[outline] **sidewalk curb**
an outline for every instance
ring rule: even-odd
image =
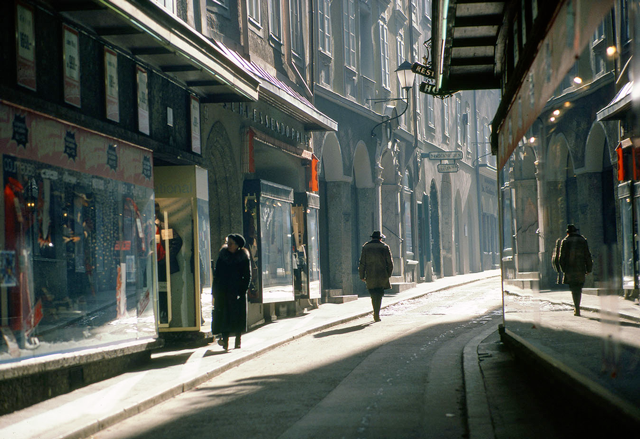
[[[182,383],[175,385],[118,412],[92,422],[76,430],[60,436],[58,439],[84,439],[100,431],[112,426],[174,397],[193,389],[203,383],[233,368],[285,344],[305,336],[320,332],[329,328],[355,320],[372,314],[372,311],[360,311],[306,330],[284,337],[247,354],[228,363],[215,367],[207,372]],[[396,297],[381,307],[383,309],[404,301],[413,300],[431,294],[485,280],[500,277],[499,273],[492,275],[470,279],[429,290],[416,287],[418,291],[405,297],[400,298]],[[418,285],[429,285],[426,283]]]
[[[468,342],[463,351],[463,373],[468,425],[469,435],[469,439],[486,439],[495,437],[493,423],[487,398],[484,380],[480,366],[480,362],[477,350],[480,343],[494,333],[498,332],[498,328],[489,323],[488,328],[484,328],[481,333]]]
[[[602,386],[578,371],[566,365],[561,361],[555,358],[550,354],[530,343],[521,337],[505,328],[501,335],[501,340],[515,356],[527,359],[525,361],[539,373],[546,374],[565,386],[577,399],[589,401],[597,407],[599,413],[607,413],[615,418],[618,430],[637,432],[637,428],[640,423],[640,409]]]

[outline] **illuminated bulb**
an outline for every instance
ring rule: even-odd
[[[564,103],[564,107],[567,108],[569,108],[571,106],[571,102],[568,101]]]
[[[535,143],[536,138],[532,136],[529,140],[530,145],[531,144]]]
[[[573,81],[575,82],[573,83],[580,85],[578,84],[582,84],[583,81],[582,80],[580,77],[575,77]]]
[[[615,46],[609,46],[606,50],[606,54],[611,57],[615,55],[617,51],[617,50]]]
[[[549,122],[555,122],[556,118],[552,116],[549,120],[551,121]]]
[[[560,115],[560,111],[556,109],[553,113],[554,116],[558,116]]]

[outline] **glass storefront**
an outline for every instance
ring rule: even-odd
[[[293,257],[293,238],[292,233],[291,210],[293,199],[293,189],[261,180],[246,180],[244,184],[244,234],[247,240],[247,246],[251,253],[253,264],[253,274],[249,292],[249,300],[255,303],[265,303],[294,301]]]
[[[160,331],[198,331],[202,324],[202,305],[204,301],[210,302],[211,284],[211,261],[208,194],[208,175],[205,169],[194,166],[159,166],[154,169],[155,176],[156,216],[156,239],[158,278],[158,313]]]
[[[154,336],[158,334],[154,317],[155,295],[155,269],[154,198],[150,152],[37,115],[0,104],[0,151],[2,155],[2,181],[4,185],[4,231],[2,235],[0,301],[0,321],[6,349],[0,350],[0,362]]]
[[[319,251],[319,231],[318,226],[319,196],[313,193],[301,192],[294,195],[294,205],[292,209],[292,216],[294,235],[294,245],[295,249],[294,258],[294,284],[296,297],[303,299],[321,299]]]

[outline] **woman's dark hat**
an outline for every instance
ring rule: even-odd
[[[379,231],[374,231],[371,236],[371,238],[381,240],[386,238],[386,236]]]
[[[239,234],[231,234],[227,236],[228,239],[232,239],[238,246],[239,248],[243,248],[246,242],[243,236]]]
[[[575,225],[571,224],[568,224],[567,227],[567,233],[576,233],[580,230],[576,228]]]

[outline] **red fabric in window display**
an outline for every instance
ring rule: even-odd
[[[32,325],[28,325],[27,321],[31,313],[31,302],[29,294],[29,288],[27,267],[22,266],[25,262],[20,255],[24,246],[24,234],[29,225],[25,223],[26,217],[23,209],[24,203],[21,196],[24,189],[21,183],[13,177],[8,177],[4,190],[5,204],[5,249],[9,251],[15,251],[15,256],[18,285],[13,287],[8,287],[10,328],[17,331],[28,329],[32,329]]]

